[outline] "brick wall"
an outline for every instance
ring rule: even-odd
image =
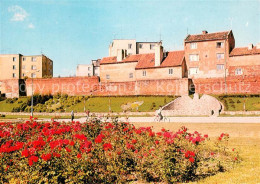
[[[238,76],[234,77],[227,77],[226,80],[226,86],[225,83],[225,79],[223,78],[218,78],[212,79],[214,78],[204,79],[193,79],[193,83],[195,86],[195,91],[196,93],[205,94],[225,94],[226,89],[227,90],[227,94],[259,94],[260,92],[260,76]]]
[[[6,79],[4,80],[0,80],[0,90],[3,95],[4,93],[6,97],[10,98],[19,97],[19,79]]]
[[[126,95],[181,95],[188,94],[188,79],[179,79],[157,80],[150,80],[123,82],[103,82],[99,83],[98,77],[69,77],[65,78],[61,78],[39,79],[33,79],[33,86],[34,94],[56,94],[58,93],[72,95],[94,95],[105,96]],[[27,95],[30,96],[32,91],[31,83],[31,79],[26,80]]]
[[[56,78],[38,79],[33,79],[33,88],[34,94],[56,94],[58,93],[72,95],[89,95],[95,89],[98,84],[99,80],[98,77],[64,77],[60,78]],[[26,83],[26,87],[27,95],[30,96],[32,92],[32,81],[31,79],[27,79],[25,83]]]

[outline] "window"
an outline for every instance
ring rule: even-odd
[[[217,42],[216,44],[216,48],[223,48],[224,47],[224,43],[222,42]]]
[[[197,54],[190,54],[189,57],[190,61],[199,61],[199,55]]]
[[[92,68],[88,67],[88,71],[92,70],[90,69]]]
[[[129,73],[129,78],[133,78],[133,73]]]
[[[26,61],[26,58],[24,56],[22,60],[25,61]]]
[[[132,48],[132,44],[128,44],[128,49],[131,49]]]
[[[150,44],[150,50],[153,50],[155,46],[154,44]]]
[[[16,61],[16,57],[13,57],[13,61],[15,62]]]
[[[143,76],[146,76],[146,71],[143,71]]]
[[[217,64],[217,70],[224,70],[224,64]]]
[[[31,68],[32,70],[36,70],[36,65],[32,65]]]
[[[31,60],[31,61],[35,62],[36,61],[36,57],[32,57]]]
[[[197,43],[191,43],[190,45],[190,49],[197,49]]]
[[[106,79],[110,79],[110,75],[107,74],[106,77]]]
[[[198,68],[196,67],[192,68],[189,69],[189,74],[192,75],[199,73],[198,72]]]
[[[22,69],[25,69],[26,68],[25,65],[22,65]]]
[[[32,78],[36,78],[36,74],[34,73],[32,73],[31,76]]]
[[[237,68],[235,71],[235,75],[242,75],[243,73],[241,68]]]
[[[173,73],[173,69],[169,69],[169,75],[172,75]]]
[[[25,77],[25,73],[23,73],[22,76]]]
[[[139,48],[142,49],[143,48],[143,44],[139,44]]]
[[[13,70],[17,69],[16,68],[16,65],[13,65]]]
[[[224,59],[224,53],[217,53],[217,58],[218,60],[223,59]]]
[[[13,74],[13,78],[16,78],[16,74],[14,72]]]

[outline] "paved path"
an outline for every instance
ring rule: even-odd
[[[165,121],[165,122],[180,123],[260,123],[260,117],[169,117],[169,121]],[[127,121],[125,117],[121,117],[120,119],[119,117],[119,121],[131,122],[157,122],[159,121],[154,121],[155,118],[153,117],[129,117],[128,121]],[[75,119],[75,121],[85,122],[86,120],[86,118],[82,118],[78,119]],[[67,119],[61,119],[57,121],[63,121],[67,122],[71,120]]]

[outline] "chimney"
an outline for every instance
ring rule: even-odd
[[[206,30],[203,30],[202,33],[204,35],[208,33]]]
[[[259,42],[256,46],[256,49],[260,49],[260,44]]]
[[[253,44],[249,44],[248,46],[248,50],[252,50],[253,48]]]
[[[119,49],[117,51],[117,61],[121,61],[126,58],[127,54],[127,50]]]
[[[160,42],[160,44],[156,44],[155,49],[155,66],[160,66],[161,63],[163,58],[163,46],[161,44]]]
[[[118,49],[117,52],[117,62],[119,62],[123,60],[124,56],[124,50],[122,49]]]

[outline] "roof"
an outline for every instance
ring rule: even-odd
[[[231,31],[224,31],[226,32],[221,32],[209,33],[203,34],[189,35],[186,37],[184,41],[187,42],[201,41],[212,40],[222,40],[227,38],[227,37]]]
[[[100,64],[111,64],[116,63],[117,59],[117,57],[115,56],[111,57],[105,57],[101,59]]]
[[[167,57],[163,60],[160,66],[155,67],[155,55],[154,53],[144,54],[131,55],[124,59],[123,61],[117,62],[117,57],[104,57],[101,61],[100,63],[101,65],[106,64],[116,64],[132,62],[138,62],[135,68],[138,69],[158,68],[167,67],[173,67],[182,65],[183,60],[184,56],[184,51],[171,51],[170,53],[169,51]]]
[[[231,58],[233,56],[238,56],[249,55],[253,55],[260,54],[260,49],[257,49],[256,45],[255,47],[254,47],[250,50],[249,51],[248,47],[236,48],[233,49],[230,54]]]
[[[184,56],[184,51],[171,51],[170,53],[169,51],[167,57],[163,60],[160,66],[155,67],[154,54],[146,54],[148,55],[137,63],[136,69],[141,69],[156,68],[171,67],[180,66],[182,63]]]

